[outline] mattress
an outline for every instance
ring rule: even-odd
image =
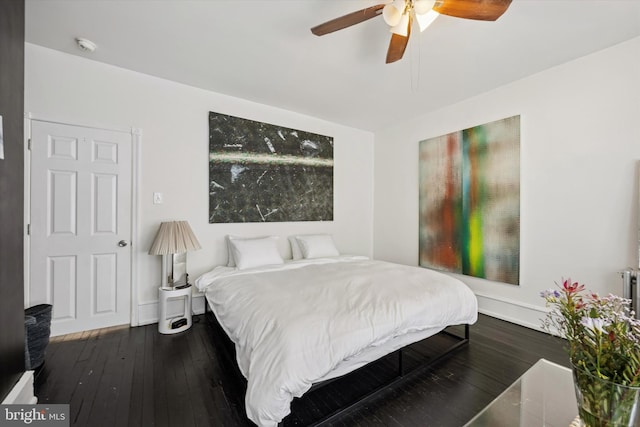
[[[339,257],[287,262],[283,265],[241,270],[228,267],[218,267],[197,279],[195,285],[205,293],[208,303],[221,326],[235,345],[238,365],[247,382],[246,406],[248,418],[260,426],[269,427],[277,425],[290,411],[290,404],[293,398],[301,396],[315,383],[346,374],[401,347],[428,337],[451,325],[474,323],[477,319],[477,301],[470,289],[460,280],[436,271],[372,260],[362,257]]]

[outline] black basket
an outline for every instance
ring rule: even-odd
[[[50,329],[52,310],[52,305],[48,304],[41,304],[25,309],[26,341],[29,359],[25,358],[25,366],[27,370],[32,370],[41,366],[44,362],[46,348],[49,342],[50,334]],[[35,318],[35,323],[30,321],[29,317]]]

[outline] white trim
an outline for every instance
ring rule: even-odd
[[[474,291],[475,295],[483,298],[501,302],[514,305],[525,308],[529,310],[538,311],[545,314],[550,311],[545,307],[517,301],[502,297],[498,297],[493,295],[489,295],[478,291]]]
[[[71,121],[58,118],[45,117],[34,113],[29,112],[24,114],[31,120],[43,122],[66,125],[89,128],[109,131],[116,132],[124,133],[133,135],[135,129],[135,132],[142,132],[138,129],[132,128],[123,128],[115,126],[111,126],[100,124],[93,123],[85,124],[81,124]]]
[[[130,305],[129,314],[130,318],[129,322],[131,326],[138,326],[139,322],[137,305],[138,297],[138,286],[139,280],[138,257],[136,253],[137,246],[141,240],[139,235],[140,205],[138,188],[141,181],[141,155],[142,129],[133,127],[126,129],[115,127],[109,127],[92,124],[77,124],[67,120],[51,119],[44,118],[29,112],[24,112],[24,119],[24,148],[25,152],[24,183],[24,250],[23,254],[24,262],[24,306],[27,307],[29,303],[30,291],[30,237],[27,233],[27,224],[30,224],[31,216],[30,196],[31,190],[30,176],[31,168],[31,152],[28,148],[28,142],[31,137],[31,122],[35,121],[104,130],[121,133],[131,134],[132,150],[131,148],[131,232],[130,236],[131,250]]]
[[[137,247],[141,242],[139,226],[140,220],[140,206],[139,187],[141,180],[141,159],[142,129],[136,128],[131,128],[130,132],[132,136],[132,159],[131,182],[132,186],[131,191],[131,277],[130,316],[130,326],[139,326],[138,294],[140,282],[138,264],[139,257]]]
[[[205,303],[204,294],[200,293],[192,295],[192,310],[194,315],[204,314],[205,310]]]
[[[480,292],[475,292],[478,299],[479,312],[493,317],[536,330],[542,331],[541,324],[541,320],[548,312],[547,308],[543,307],[491,295],[484,294]]]
[[[138,326],[141,326],[156,323],[158,322],[158,301],[152,301],[150,302],[139,302],[137,307],[138,315]]]
[[[159,303],[156,299],[155,301],[141,302],[138,306],[138,312],[139,326],[157,323],[159,319],[158,312],[159,314]],[[200,293],[192,294],[192,310],[194,315],[204,314],[204,295]]]
[[[25,113],[23,122],[24,130],[24,141],[23,145],[24,155],[24,178],[23,217],[24,230],[23,231],[23,255],[24,293],[24,308],[28,307],[30,298],[30,235],[27,233],[30,222],[30,193],[31,151],[28,149],[31,136],[31,113]]]
[[[18,381],[2,402],[3,405],[12,404],[23,404],[32,405],[37,403],[37,398],[34,393],[34,371],[30,370],[23,373]]]

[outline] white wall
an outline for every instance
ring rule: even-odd
[[[460,276],[478,294],[481,311],[528,326],[538,327],[544,305],[538,291],[552,287],[562,278],[570,277],[586,284],[588,288],[600,293],[621,293],[621,280],[616,271],[638,264],[638,162],[640,154],[640,37],[627,42],[551,69],[435,112],[376,133],[375,149],[374,234],[374,258],[415,265],[418,261],[418,142],[425,139],[515,115],[521,115],[521,266],[519,287]]]
[[[140,302],[140,323],[148,323],[157,319],[157,288],[160,282],[160,257],[148,256],[147,252],[160,222],[168,220],[188,220],[204,249],[188,254],[188,270],[192,279],[216,265],[225,263],[227,257],[223,239],[226,234],[248,235],[280,235],[280,250],[285,257],[291,255],[286,236],[293,233],[327,232],[334,235],[338,247],[342,252],[372,255],[373,199],[373,134],[275,108],[203,90],[33,45],[27,43],[25,55],[25,110],[38,117],[76,124],[125,129],[131,127],[142,128],[139,241],[133,243],[138,255],[138,298]],[[319,222],[230,224],[208,224],[208,112],[213,111],[326,135],[334,137],[334,222]],[[159,206],[152,203],[152,192],[163,192],[165,202]]]

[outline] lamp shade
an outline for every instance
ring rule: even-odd
[[[173,221],[169,222],[162,222],[149,251],[149,255],[164,255],[180,253],[201,249],[201,247],[190,226],[187,221]]]

